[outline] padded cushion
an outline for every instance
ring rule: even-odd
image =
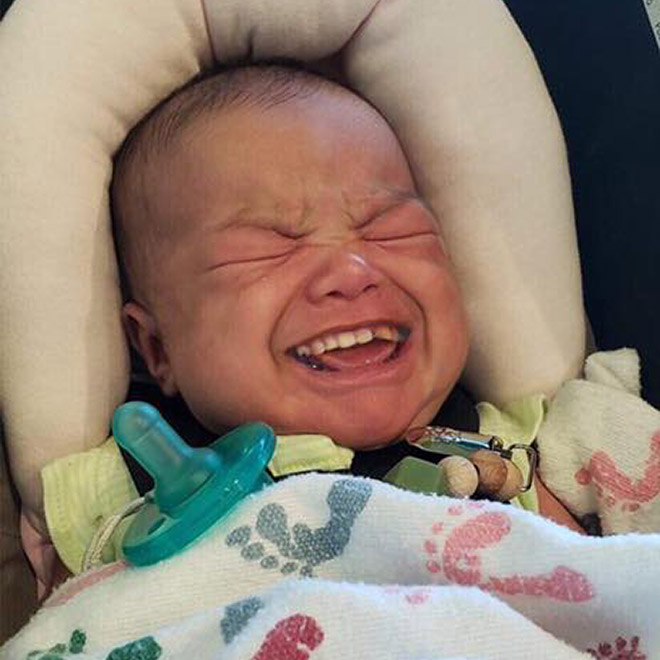
[[[220,62],[281,56],[313,61],[341,50],[345,73],[353,86],[385,113],[403,142],[421,190],[439,216],[467,303],[473,345],[465,380],[477,396],[498,402],[533,391],[553,392],[562,381],[576,373],[582,360],[584,331],[579,270],[564,145],[557,119],[532,55],[500,0],[208,0],[206,22],[200,0],[32,0],[14,5],[0,26],[0,96],[0,128],[5,139],[0,172],[0,275],[1,281],[0,394],[13,469],[21,493],[30,509],[39,509],[38,469],[49,459],[98,444],[105,438],[112,409],[124,396],[128,379],[127,353],[119,322],[120,299],[109,227],[107,187],[111,172],[111,156],[133,123],[151,106],[200,70],[212,66],[212,51]]]

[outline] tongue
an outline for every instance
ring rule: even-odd
[[[367,344],[361,345],[356,345],[350,348],[333,350],[315,358],[328,368],[337,370],[348,369],[354,369],[365,367],[383,362],[389,358],[394,352],[398,343],[376,339]]]

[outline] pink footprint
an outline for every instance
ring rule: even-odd
[[[598,451],[593,454],[587,466],[580,469],[575,476],[576,481],[582,485],[586,485],[593,482],[599,495],[603,496],[603,489],[609,492],[608,503],[610,507],[618,500],[636,503],[645,503],[657,497],[660,492],[660,430],[652,437],[644,474],[641,479],[634,480],[619,470],[612,458],[605,451]]]
[[[476,551],[498,543],[510,532],[511,524],[507,515],[496,512],[484,512],[469,520],[453,530],[445,544],[442,556],[442,566],[445,574],[449,580],[461,585],[476,585],[481,581],[480,558]]]
[[[487,583],[479,585],[482,589],[509,595],[516,595],[521,594],[535,596],[546,596],[556,600],[567,602],[584,602],[593,598],[594,592],[590,583],[584,575],[567,567],[558,566],[549,575],[523,576],[515,575],[508,577],[489,577]]]
[[[551,573],[538,575],[482,576],[480,550],[496,545],[511,531],[511,521],[506,514],[495,512],[484,512],[467,521],[452,531],[445,543],[442,553],[442,565],[432,558],[436,553],[434,544],[425,543],[425,552],[431,558],[427,562],[427,569],[433,573],[438,573],[442,570],[448,580],[457,584],[476,586],[484,590],[510,595],[521,595],[542,596],[566,602],[584,602],[594,597],[594,589],[585,575],[565,566],[557,566]]]
[[[308,660],[310,653],[320,645],[324,638],[324,633],[315,620],[311,617],[300,614],[296,614],[280,621],[276,625],[266,636],[257,654],[253,656],[252,660]]]

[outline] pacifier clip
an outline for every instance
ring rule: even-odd
[[[460,431],[446,427],[426,426],[410,429],[404,436],[404,441],[436,458],[443,456],[437,463],[410,456],[405,457],[385,475],[383,480],[408,490],[462,498],[478,497],[507,502],[531,488],[538,459],[537,450],[532,446],[524,444],[512,444],[506,447],[499,437],[470,432]],[[527,465],[526,478],[514,460],[521,453]]]

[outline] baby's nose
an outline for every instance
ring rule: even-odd
[[[307,289],[308,298],[313,302],[318,303],[328,298],[352,300],[369,291],[377,289],[383,278],[381,272],[375,267],[360,253],[352,250],[339,250],[329,257],[310,280]]]

